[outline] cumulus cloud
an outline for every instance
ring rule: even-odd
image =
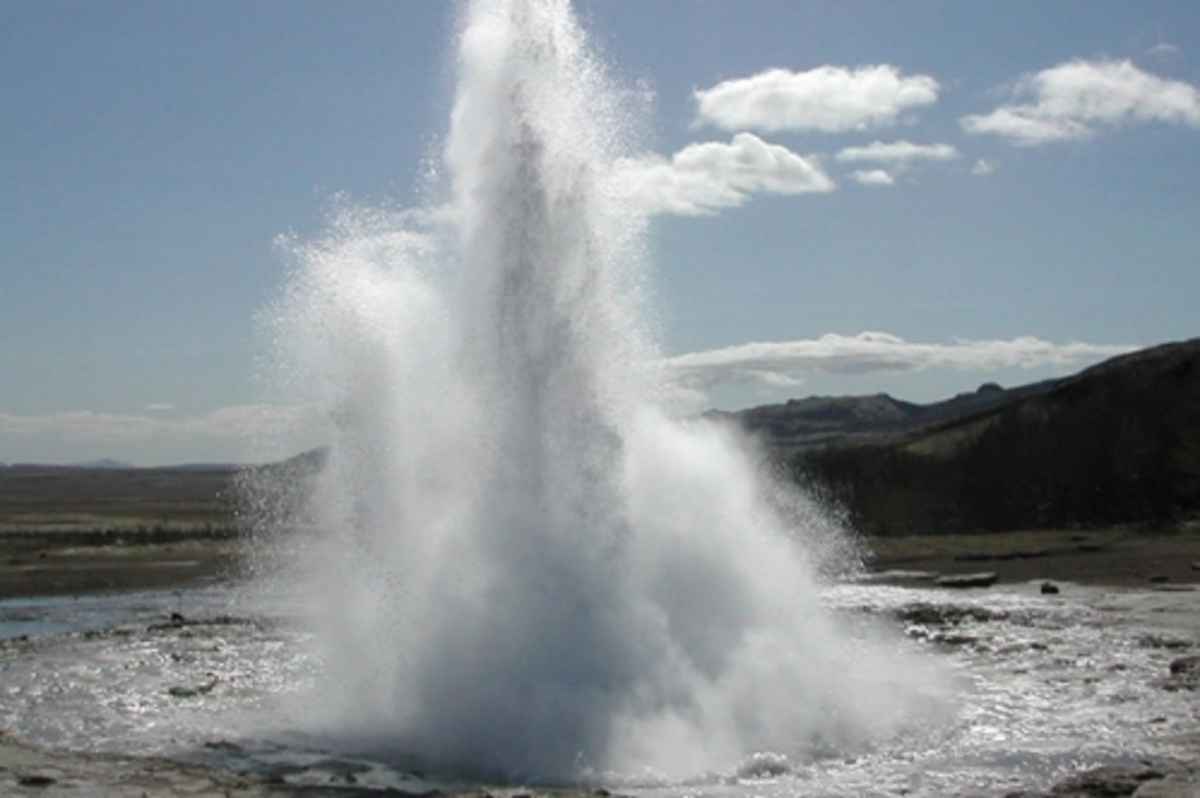
[[[177,419],[127,414],[100,413],[92,411],[72,411],[41,415],[20,415],[0,413],[0,434],[19,435],[41,435],[52,434],[66,439],[100,441],[137,441],[159,436],[222,438],[249,438],[254,436],[279,434],[292,429],[312,416],[312,411],[304,407],[257,404],[221,408],[204,414]]]
[[[668,159],[655,157],[625,160],[612,177],[613,190],[635,201],[649,214],[707,215],[722,209],[740,206],[756,194],[779,194],[790,195],[827,192],[835,188],[834,182],[824,173],[815,159],[803,157],[781,146],[768,143],[749,133],[739,133],[730,143],[710,142],[691,144]]]
[[[1093,135],[1098,127],[1154,122],[1180,124],[1200,129],[1200,91],[1188,83],[1163,78],[1141,70],[1129,61],[1090,61],[1076,60],[1021,78],[1013,91],[1016,102],[1002,106],[988,114],[962,117],[960,124],[967,133],[997,135],[1018,145],[1031,146],[1083,139]]]
[[[844,148],[836,154],[835,158],[840,162],[858,163],[862,162],[887,164],[901,166],[917,161],[925,160],[942,161],[957,159],[960,155],[959,151],[951,145],[942,143],[934,144],[917,144],[903,140],[891,142],[876,141],[868,145]]]
[[[893,185],[895,181],[891,174],[884,170],[880,169],[873,170],[857,170],[851,174],[853,179],[862,185],[885,186]]]
[[[833,66],[822,66],[805,72],[794,72],[784,69],[772,69],[749,77],[724,81],[711,88],[693,92],[698,108],[698,122],[727,130],[792,131],[838,132],[882,127],[895,124],[905,113],[935,103],[941,86],[928,75],[903,76],[895,66],[873,65],[851,69]]]
[[[961,370],[991,370],[1016,367],[1029,368],[1050,365],[1068,365],[1083,359],[1114,356],[1138,348],[1126,345],[1098,345],[1083,343],[1058,344],[1033,337],[1020,337],[1007,340],[957,340],[949,344],[909,342],[887,333],[865,332],[855,336],[828,334],[817,339],[753,343],[686,354],[670,358],[668,363],[685,389],[701,390],[719,385],[756,384],[778,385],[797,384],[804,375],[818,373],[849,375],[905,372],[937,367]]]

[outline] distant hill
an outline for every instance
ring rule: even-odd
[[[842,502],[866,533],[889,534],[1145,524],[1168,526],[1200,517],[1200,338],[1123,355],[1069,377],[1011,390],[988,388],[935,405],[909,406],[886,397],[818,401],[850,412],[813,414],[819,403],[797,402],[792,415],[776,409],[746,411],[744,425],[759,431],[798,478]],[[830,428],[815,430],[822,417]]]
[[[153,470],[164,471],[173,471],[177,472],[184,471],[211,472],[209,471],[233,471],[243,467],[232,463],[186,463],[174,465],[154,467]]]
[[[990,384],[941,402],[917,405],[882,394],[859,397],[814,397],[732,413],[709,414],[757,435],[793,477],[844,506],[862,532],[884,535],[1141,524],[1170,527],[1200,520],[1200,339],[1146,349],[1118,357],[1068,377],[1011,388]],[[0,525],[60,516],[233,524],[239,496],[254,498],[242,521],[251,525],[311,490],[310,476],[320,471],[329,453],[322,447],[278,463],[255,466],[193,465],[141,470],[108,460],[74,467],[11,464],[0,469]]]
[[[106,458],[75,464],[76,468],[101,469],[132,469],[137,467],[129,463]]]
[[[142,467],[129,463],[112,459],[106,458],[66,465],[39,463],[16,463],[8,464],[0,462],[0,468],[39,469],[75,469],[121,471],[230,471],[243,467],[232,463],[188,463],[175,465]]]
[[[783,404],[766,405],[737,412],[711,411],[709,417],[735,424],[763,441],[775,451],[791,452],[818,447],[882,442],[1005,406],[1019,400],[1052,390],[1062,380],[1050,380],[1006,390],[995,383],[985,383],[976,392],[960,394],[950,399],[928,404],[918,404],[896,399],[884,393],[867,396],[832,397],[813,397],[790,400]]]

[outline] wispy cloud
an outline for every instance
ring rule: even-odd
[[[696,90],[694,95],[698,108],[698,122],[731,131],[754,130],[769,132],[790,131],[839,132],[883,127],[895,124],[905,113],[935,103],[940,87],[934,78],[926,75],[904,76],[895,66],[873,65],[852,69],[834,66],[823,66],[804,72],[772,69],[749,77],[724,81],[708,89]]]
[[[837,153],[835,157],[839,162],[860,163],[878,163],[902,166],[917,161],[940,161],[953,160],[960,157],[960,153],[954,146],[942,143],[932,144],[917,144],[904,140],[892,142],[876,141],[868,145],[844,148]]]
[[[959,121],[967,133],[997,135],[1023,147],[1089,138],[1100,127],[1154,122],[1180,124],[1200,128],[1200,92],[1188,83],[1163,78],[1142,70],[1129,61],[1092,61],[1076,60],[1021,78],[1014,89],[1014,103],[1003,105],[988,114],[965,116]]]
[[[971,174],[976,176],[985,177],[994,173],[999,166],[995,161],[988,159],[979,159],[972,167]]]
[[[872,170],[857,170],[852,173],[852,178],[857,182],[863,185],[876,186],[888,186],[893,185],[895,181],[892,175],[885,170],[879,169]]]
[[[1004,340],[956,340],[948,344],[911,342],[883,332],[864,332],[854,336],[829,334],[813,339],[778,342],[758,342],[679,355],[664,361],[682,392],[692,399],[714,386],[754,384],[776,386],[796,385],[812,374],[860,375],[908,372],[932,368],[983,371],[1017,367],[1064,366],[1091,359],[1114,356],[1139,348],[1131,345],[1100,345],[1076,342],[1059,344],[1028,336]],[[199,440],[264,441],[319,430],[327,424],[315,408],[301,405],[252,404],[227,407],[175,420],[156,415],[117,414],[77,411],[38,415],[0,414],[0,435],[47,436],[78,442],[129,443],[165,438],[186,443]]]
[[[815,159],[807,158],[778,145],[768,143],[749,133],[739,133],[730,143],[710,142],[691,144],[670,158],[653,157],[627,160],[621,164],[612,178],[613,190],[635,201],[649,214],[707,215],[722,209],[740,206],[757,194],[781,194],[790,195],[827,192],[835,189],[835,184],[825,173]]]
[[[1131,345],[1099,345],[1075,342],[1059,344],[1032,337],[1019,337],[1007,340],[957,340],[949,344],[909,342],[887,333],[864,332],[854,336],[828,334],[816,339],[753,343],[686,354],[669,359],[668,364],[684,387],[701,390],[719,385],[756,384],[781,385],[798,384],[804,376],[819,373],[850,375],[904,372],[938,367],[959,370],[991,370],[1016,367],[1030,368],[1049,365],[1068,365],[1086,359],[1113,356],[1139,348]]]
[[[844,163],[880,164],[888,168],[862,169],[854,171],[851,176],[859,184],[871,186],[889,186],[895,184],[897,175],[908,169],[915,163],[925,161],[949,161],[960,157],[959,151],[950,144],[916,144],[905,140],[886,142],[876,140],[868,145],[843,148],[835,156],[836,161]]]
[[[1179,50],[1177,46],[1166,41],[1160,41],[1149,48],[1146,52],[1148,55],[1160,58],[1172,57],[1178,54]]]
[[[177,419],[164,418],[160,416],[102,413],[84,410],[40,415],[20,415],[0,413],[0,434],[19,435],[56,435],[67,439],[101,441],[136,441],[158,436],[248,439],[257,436],[279,434],[291,429],[311,418],[312,411],[304,407],[256,404],[222,408],[203,414]]]

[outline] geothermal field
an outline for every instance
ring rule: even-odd
[[[639,127],[567,3],[486,0],[467,8],[457,37],[455,97],[428,206],[404,210],[346,205],[316,240],[288,240],[289,279],[261,316],[270,343],[265,366],[271,390],[322,418],[325,445],[310,468],[248,470],[236,483],[239,547],[228,553],[228,579],[194,565],[204,554],[158,556],[155,567],[186,569],[191,582],[152,590],[48,595],[0,601],[2,773],[26,788],[253,794],[525,794],[532,790],[673,796],[1038,794],[1090,771],[1096,783],[1196,790],[1200,595],[1181,581],[1127,588],[1034,571],[979,588],[939,585],[930,573],[885,566],[829,506],[763,469],[762,452],[729,428],[684,413],[656,343],[648,297],[647,217],[622,189],[621,169]]]

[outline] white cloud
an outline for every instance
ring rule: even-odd
[[[70,411],[44,415],[30,415],[0,414],[0,434],[29,435],[56,434],[69,438],[97,440],[134,440],[148,438],[170,423],[157,418],[130,415],[99,413],[91,411]]]
[[[971,174],[977,176],[988,176],[995,172],[999,165],[995,161],[988,159],[979,159],[973,166],[971,170]]]
[[[1178,54],[1179,48],[1175,45],[1165,41],[1161,41],[1151,47],[1145,52],[1149,55],[1161,58],[1174,56]]]
[[[1057,344],[1032,337],[1020,337],[1009,340],[957,340],[950,344],[909,342],[887,333],[864,332],[854,336],[828,334],[814,340],[753,343],[681,355],[669,359],[668,364],[686,389],[701,390],[718,385],[757,384],[797,384],[804,375],[815,373],[845,374],[894,373],[938,367],[960,370],[991,370],[1016,367],[1029,368],[1048,365],[1067,365],[1083,359],[1114,356],[1138,348],[1125,345],[1098,345],[1082,343]]]
[[[941,161],[957,159],[960,155],[959,151],[951,145],[942,143],[923,145],[902,140],[888,143],[877,141],[865,146],[843,148],[835,157],[839,162],[861,162],[891,164],[899,166],[921,160],[930,160]]]
[[[857,170],[852,173],[852,177],[859,183],[863,185],[886,186],[893,185],[895,181],[891,174],[884,170],[880,169],[873,170]]]
[[[906,112],[935,103],[940,87],[935,79],[927,75],[903,76],[895,66],[875,65],[850,69],[832,66],[823,66],[804,72],[773,69],[749,77],[724,81],[711,88],[693,92],[698,106],[698,121],[728,130],[793,131],[837,132],[881,127],[895,124]]]
[[[994,370],[1017,367],[1066,366],[1079,361],[1118,355],[1139,348],[1131,345],[1058,344],[1033,337],[1020,337],[1007,340],[957,340],[949,344],[909,342],[884,332],[864,332],[854,336],[827,334],[817,339],[776,342],[759,342],[685,354],[666,359],[664,365],[675,378],[678,401],[696,402],[708,388],[736,385],[789,386],[800,384],[805,376],[819,373],[849,375],[910,372],[933,368],[960,370]],[[155,415],[118,414],[78,411],[36,415],[0,414],[0,436],[18,436],[80,444],[101,444],[105,451],[126,444],[165,444],[182,455],[213,442],[248,444],[274,440],[303,440],[305,446],[320,445],[330,420],[313,406],[253,404],[222,408],[177,420]]]
[[[806,158],[778,145],[768,143],[749,133],[739,133],[730,143],[708,142],[688,145],[669,160],[657,157],[625,160],[612,177],[611,190],[635,201],[646,212],[652,214],[704,215],[721,209],[740,206],[756,194],[781,194],[790,195],[827,192],[835,189],[835,184],[821,169],[815,159]]]
[[[1200,91],[1188,83],[1162,78],[1139,69],[1129,61],[1090,61],[1076,60],[1021,78],[1016,85],[1015,98],[1029,100],[1001,106],[989,114],[962,117],[959,122],[967,133],[999,135],[1017,145],[1028,146],[1083,139],[1093,135],[1097,127],[1154,122],[1183,124],[1200,129]]]
[[[41,415],[20,415],[0,413],[0,434],[29,436],[38,435],[52,435],[71,440],[114,441],[138,441],[160,436],[249,439],[253,437],[275,435],[291,430],[312,417],[312,411],[303,407],[255,404],[223,408],[204,414],[178,419],[139,415],[73,411]]]

